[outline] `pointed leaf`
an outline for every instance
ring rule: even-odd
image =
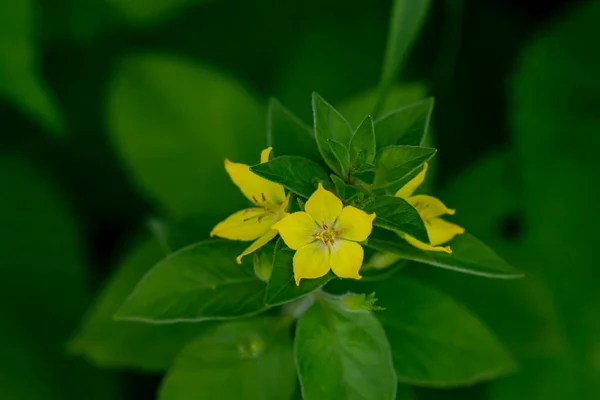
[[[396,275],[388,279],[371,284],[363,290],[376,292],[379,304],[385,306],[385,310],[375,314],[384,327],[392,349],[394,364],[400,381],[420,386],[437,386],[441,387],[471,385],[478,382],[496,378],[513,371],[516,366],[513,360],[492,332],[472,314],[447,295],[402,275]]]
[[[350,143],[350,155],[351,165],[361,164],[364,162],[371,163],[374,161],[376,149],[374,125],[371,116],[367,116],[354,133]],[[360,163],[357,163],[359,153],[364,156],[364,161],[360,159]]]
[[[334,140],[328,140],[329,148],[334,156],[338,162],[340,166],[342,174],[341,177],[346,177],[349,175],[350,165],[350,157],[349,150],[348,146]]]
[[[382,188],[392,185],[396,182],[401,180],[411,173],[418,169],[435,155],[436,149],[412,146],[389,146],[378,151],[375,163],[376,167],[375,172],[375,187]]]
[[[266,163],[259,164],[251,167],[251,171],[264,178],[279,184],[300,196],[307,198],[311,196],[316,189],[319,182],[326,186],[328,185],[329,178],[326,172],[315,162],[305,158],[297,156],[280,156]]]
[[[212,319],[224,319],[240,317],[259,313],[266,308],[263,301],[266,287],[265,283],[255,276],[250,256],[245,258],[242,265],[237,264],[235,258],[247,247],[248,243],[216,240],[211,240],[194,244],[174,253],[157,264],[138,284],[126,302],[116,314],[117,319],[156,323],[195,322]]]
[[[160,372],[168,369],[177,355],[186,343],[205,330],[209,324],[178,324],[162,325],[123,321],[116,321],[113,316],[140,280],[164,255],[156,241],[150,239],[140,243],[131,250],[117,268],[115,274],[108,280],[97,299],[88,311],[78,332],[70,341],[68,345],[69,352],[82,356],[99,367],[126,368]]]
[[[323,277],[315,279],[303,279],[300,283],[300,285],[296,285],[294,280],[293,265],[293,257],[295,252],[284,245],[283,241],[279,239],[276,245],[271,276],[267,286],[265,298],[265,303],[270,306],[280,305],[300,298],[323,286],[335,277],[331,271]]]
[[[324,295],[304,313],[298,322],[296,331],[295,348],[296,363],[302,387],[302,392],[304,400],[394,400],[397,388],[397,382],[392,363],[390,348],[383,329],[375,317],[369,312],[346,311],[337,298]]]
[[[509,279],[519,278],[524,275],[500,258],[496,253],[470,234],[466,233],[458,236],[448,243],[452,249],[452,254],[441,252],[425,251],[416,248],[394,235],[381,231],[369,237],[368,246],[376,250],[398,254],[406,259],[470,274],[478,275],[490,278]]]
[[[387,196],[376,197],[371,201],[364,205],[363,209],[369,213],[376,213],[376,217],[373,223],[376,226],[399,233],[405,233],[425,243],[429,243],[429,239],[425,225],[417,210],[413,207],[405,200],[399,197]]]
[[[0,96],[4,97],[15,104],[26,113],[35,119],[52,133],[59,137],[65,136],[65,123],[55,98],[39,72],[39,60],[37,39],[41,36],[36,34],[36,21],[38,6],[36,0],[21,0],[17,2],[4,1],[0,2],[0,36],[2,40],[0,47]]]
[[[278,100],[271,98],[269,104],[268,112],[267,145],[273,147],[273,156],[294,155],[301,156],[312,160],[318,162],[322,161],[316,142],[312,127],[305,124],[289,110],[282,105]]]
[[[393,145],[403,145],[418,146],[423,144],[428,131],[433,110],[434,102],[433,98],[429,98],[424,100],[411,104],[391,112],[376,120],[375,124],[377,147],[381,148]]]
[[[320,152],[327,165],[338,175],[343,176],[343,167],[331,149],[329,142],[331,140],[338,142],[346,147],[349,144],[352,137],[352,131],[350,125],[340,113],[332,106],[323,100],[317,93],[313,93],[313,102],[314,126],[317,143]]]
[[[258,400],[285,400],[291,398],[296,386],[296,377],[293,358],[291,336],[288,328],[282,329],[277,318],[263,317],[246,320],[224,323],[205,333],[186,346],[165,378],[160,389],[159,399],[170,400],[206,399],[235,400],[250,398]]]

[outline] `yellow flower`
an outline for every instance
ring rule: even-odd
[[[423,169],[418,175],[397,191],[396,196],[403,198],[415,208],[419,213],[425,225],[430,240],[430,244],[424,243],[406,234],[401,235],[408,243],[420,249],[430,251],[438,251],[452,253],[450,246],[439,246],[449,241],[457,235],[465,232],[464,228],[440,218],[444,214],[454,215],[455,210],[447,208],[440,200],[432,196],[424,195],[413,195],[414,191],[421,185],[425,178],[428,166],[426,162]]]
[[[341,201],[332,192],[326,191],[320,183],[318,188],[305,203],[305,212],[296,212],[284,218],[273,226],[280,234],[287,246],[296,251],[293,260],[293,266],[295,281],[298,286],[301,279],[312,279],[324,276],[331,270],[339,277],[346,278],[361,279],[359,272],[363,260],[364,252],[359,242],[366,240],[372,231],[372,224],[375,214],[368,214],[363,211],[351,206],[344,207]]]
[[[283,186],[267,180],[253,173],[247,164],[235,163],[225,159],[225,168],[234,183],[249,200],[257,206],[238,211],[216,225],[211,232],[210,236],[216,236],[232,240],[254,241],[244,252],[237,257],[237,262],[241,263],[242,257],[255,251],[266,244],[277,235],[277,231],[271,228],[273,224],[288,215],[287,210],[289,198],[285,194]],[[261,163],[267,162],[272,148],[270,147],[261,152]]]

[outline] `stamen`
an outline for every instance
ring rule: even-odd
[[[254,195],[252,195],[252,198],[255,204],[258,204],[258,201]]]
[[[261,191],[262,200],[265,204],[267,201],[264,193],[262,192]]]

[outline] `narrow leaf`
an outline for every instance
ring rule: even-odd
[[[373,223],[376,226],[399,233],[405,233],[425,243],[429,243],[429,239],[426,228],[421,217],[416,209],[403,199],[395,196],[381,196],[366,204],[363,208],[368,213],[376,213],[376,217]]]
[[[341,199],[345,201],[349,201],[353,199],[360,193],[359,189],[355,186],[346,184],[341,178],[336,175],[331,174],[330,177],[336,189],[338,195]]]
[[[353,312],[345,310],[339,299],[324,295],[308,309],[298,322],[296,331],[295,348],[296,363],[302,387],[302,392],[304,400],[394,400],[397,388],[397,382],[391,358],[391,351],[383,329],[375,317],[369,312]]]
[[[420,31],[430,6],[430,0],[395,0],[391,13],[390,24],[381,78],[382,85],[386,85],[393,81],[396,75],[398,74]]]
[[[284,245],[280,238],[276,245],[272,272],[267,286],[265,298],[265,303],[270,306],[280,305],[297,299],[306,295],[323,286],[335,277],[331,271],[323,277],[316,279],[303,279],[300,283],[300,285],[296,285],[294,280],[293,265],[293,257],[295,252]]]
[[[313,93],[313,106],[314,126],[316,139],[319,150],[326,164],[336,173],[341,176],[344,176],[343,167],[331,149],[330,140],[336,141],[347,147],[352,137],[352,130],[349,124],[342,115],[316,93]]]
[[[420,167],[435,155],[436,149],[412,146],[389,146],[378,151],[375,164],[375,187],[382,188],[389,186],[402,179]]]
[[[382,235],[378,237],[371,235],[368,242],[368,246],[376,250],[398,254],[406,259],[456,271],[491,278],[510,279],[519,278],[523,276],[518,270],[508,264],[489,248],[470,234],[466,233],[455,237],[449,244],[452,249],[452,253],[425,251],[416,248],[394,235]]]
[[[374,161],[376,149],[374,126],[372,116],[367,116],[354,133],[350,143],[350,159],[353,166],[357,165],[360,160],[360,165],[364,162],[371,163]],[[364,161],[358,159],[360,153],[364,156]]]
[[[280,156],[266,163],[259,164],[251,167],[252,171],[261,177],[280,184],[289,190],[301,196],[306,198],[310,197],[316,189],[319,182],[327,186],[329,178],[326,172],[315,162],[305,158],[297,156]]]
[[[301,156],[312,160],[318,162],[322,160],[316,142],[312,127],[305,124],[289,110],[282,105],[278,100],[271,98],[269,104],[267,121],[268,125],[267,130],[267,144],[272,147],[274,156],[293,155]]]
[[[131,295],[115,316],[119,319],[155,323],[194,322],[212,319],[227,319],[255,314],[265,309],[263,300],[266,288],[266,284],[255,276],[250,256],[241,266],[234,259],[247,247],[247,243],[230,241],[210,240],[189,246],[171,255],[156,265],[139,283]]]
[[[423,144],[429,129],[430,122],[434,104],[433,98],[429,98],[406,106],[391,112],[376,120],[375,123],[377,147],[381,148],[393,145],[403,145],[418,146]]]

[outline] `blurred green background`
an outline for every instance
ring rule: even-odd
[[[139,278],[161,255],[159,246],[149,238],[148,218],[157,217],[178,225],[196,240],[204,240],[213,224],[245,203],[222,169],[223,158],[254,164],[265,143],[267,101],[273,95],[307,123],[311,122],[310,92],[315,91],[343,110],[364,99],[378,85],[392,1],[274,0],[241,1],[233,0],[0,0],[0,318],[0,398],[10,399],[152,399],[161,374],[184,339],[197,332],[197,326],[148,332],[132,323],[111,323],[109,317]],[[495,331],[522,366],[518,374],[466,389],[416,389],[416,399],[600,399],[600,266],[595,252],[599,236],[600,132],[600,3],[596,1],[438,0],[433,2],[422,32],[391,94],[408,102],[430,95],[435,96],[432,139],[437,148],[435,192],[457,213],[455,220],[528,275],[521,281],[497,281],[431,268],[410,267],[407,272],[455,296]],[[99,292],[103,298],[86,317],[86,329],[77,331],[85,312]],[[101,287],[115,273],[130,285]],[[160,352],[146,355],[145,349],[159,346]]]

